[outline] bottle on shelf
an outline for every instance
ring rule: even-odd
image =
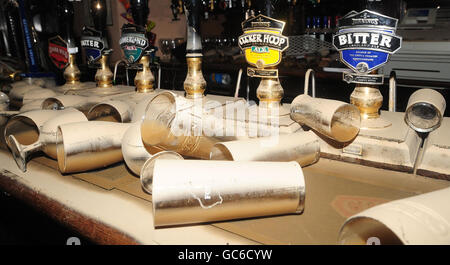
[[[342,17],[338,15],[333,18],[335,18],[334,23],[333,33],[334,32],[335,32],[339,26],[339,19]]]
[[[326,22],[324,20],[324,22],[322,25],[321,17],[317,17],[318,31],[318,37],[321,41],[325,41],[325,26]]]
[[[305,36],[309,36],[311,33],[311,17],[307,16],[309,17],[306,17],[306,26],[304,34]]]
[[[326,42],[331,43],[332,41],[332,37],[331,20],[331,16],[324,16],[324,24],[325,40]]]
[[[305,37],[309,37],[304,39],[304,44],[303,46],[304,50],[308,51],[310,49],[310,45],[308,40],[311,36],[312,38],[312,20],[310,16],[306,17],[306,26],[304,34]]]
[[[209,1],[207,0],[202,0],[202,4],[203,8],[204,19],[207,20],[209,19]]]
[[[314,16],[312,20],[312,28],[310,36],[314,38],[318,38],[318,32],[319,34],[318,29],[319,31],[318,26],[317,21],[318,23],[318,21],[316,16]]]
[[[209,78],[211,82],[217,85],[227,86],[231,84],[232,79],[230,75],[231,74],[223,73],[213,73],[211,74],[210,74]]]

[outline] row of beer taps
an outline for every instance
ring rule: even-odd
[[[143,189],[152,195],[154,226],[165,226],[284,214],[301,214],[305,206],[305,183],[302,168],[315,163],[320,159],[321,149],[333,143],[347,144],[359,136],[364,112],[356,105],[334,100],[315,98],[314,72],[308,70],[303,94],[296,97],[289,107],[282,105],[283,89],[273,65],[267,68],[261,57],[256,57],[254,70],[262,79],[257,90],[260,105],[253,105],[238,97],[205,96],[206,82],[202,73],[202,45],[200,31],[200,20],[202,5],[200,0],[184,0],[184,11],[187,18],[187,36],[186,55],[188,69],[183,92],[154,89],[155,78],[150,68],[150,47],[144,30],[149,10],[147,1],[131,0],[134,22],[123,25],[120,45],[124,52],[126,66],[139,69],[134,81],[135,87],[114,85],[112,81],[114,75],[108,67],[108,56],[111,52],[102,40],[106,36],[97,29],[84,39],[84,48],[91,48],[92,63],[101,63],[95,78],[96,84],[80,82],[80,72],[75,63],[74,53],[69,53],[69,64],[65,70],[66,85],[59,87],[52,86],[42,79],[26,80],[14,83],[10,95],[12,102],[21,107],[19,112],[7,121],[4,132],[4,138],[19,169],[25,173],[32,155],[40,152],[57,161],[57,168],[63,175],[99,169],[124,161],[131,173],[139,177]],[[410,100],[410,110],[405,113],[405,122],[417,131],[430,132],[440,126],[445,108],[445,100],[437,91],[426,89],[414,94]],[[257,27],[278,22],[269,17],[260,15],[246,21],[247,31],[254,32],[253,24]],[[278,32],[273,38],[281,39],[284,23],[278,23]],[[281,132],[280,120],[287,121],[288,132]],[[312,80],[312,97],[308,95],[309,91],[309,75]],[[105,3],[99,0],[93,2],[96,9]],[[281,60],[281,48],[272,50],[280,56],[274,59]],[[301,125],[313,129],[303,131]]]

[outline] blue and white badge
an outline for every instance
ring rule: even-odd
[[[98,37],[90,36],[83,36],[81,40],[81,45],[85,52],[86,57],[88,61],[90,64],[94,63],[100,58],[105,47],[102,38]]]
[[[102,52],[107,46],[106,42],[103,37],[102,39],[102,34],[101,32],[89,27],[84,27],[81,39],[81,46],[85,52],[85,55],[87,60],[89,64],[93,64],[101,57],[102,53]]]
[[[389,17],[367,10],[358,13],[353,11],[342,18],[339,22],[339,31],[333,38],[333,45],[340,53],[342,62],[355,72],[359,74],[367,74],[381,67],[388,62],[390,55],[395,53],[401,48],[402,38],[396,35],[397,19]]]

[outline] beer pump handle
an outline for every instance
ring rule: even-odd
[[[90,12],[92,17],[95,29],[99,31],[104,32],[106,28],[106,15],[107,17],[106,9],[106,5],[105,0],[91,0]]]
[[[172,21],[177,21],[179,20],[178,15],[179,11],[178,6],[179,3],[178,0],[174,0],[170,1],[172,2],[170,7],[171,7],[172,14],[173,16]]]
[[[187,49],[186,47],[187,56],[190,57],[198,55],[202,53],[202,47],[200,33],[200,15],[202,11],[202,6],[200,0],[184,0],[184,5],[186,9],[187,23],[187,29],[188,27],[187,36]]]
[[[273,13],[273,9],[272,2],[271,0],[265,0],[265,12],[268,17],[272,17]]]
[[[60,12],[66,27],[64,32],[65,34],[64,38],[67,42],[68,48],[70,54],[77,53],[77,47],[74,39],[73,28],[74,10],[72,1],[64,0],[62,3]]]
[[[136,24],[144,27],[147,23],[147,19],[150,12],[148,5],[148,0],[130,0],[132,15],[134,20],[134,24]]]
[[[109,55],[115,50],[111,49],[105,49],[102,51],[102,55]]]

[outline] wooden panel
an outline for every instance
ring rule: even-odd
[[[6,170],[0,170],[0,189],[17,198],[27,203],[39,211],[49,216],[59,222],[63,225],[76,231],[94,242],[101,244],[138,244],[135,240],[124,234],[100,222],[87,217],[69,208],[64,205],[49,198],[43,194],[29,188],[15,180],[18,176]]]

